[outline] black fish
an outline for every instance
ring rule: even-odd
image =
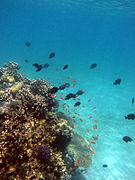
[[[52,58],[56,55],[55,54],[53,51],[52,54],[51,52],[48,58]]]
[[[78,90],[76,94],[78,96],[83,94],[84,93],[83,90]]]
[[[125,116],[125,119],[129,119],[130,121],[130,119],[134,120],[135,118],[135,114],[131,113],[132,114],[127,114],[129,115]]]
[[[125,142],[130,142],[134,140],[128,136],[124,136],[123,139]]]
[[[25,62],[28,63],[28,61],[29,60],[25,59]]]
[[[109,166],[107,164],[103,164],[103,167],[106,168]]]
[[[45,65],[42,67],[47,68],[50,66],[47,62],[47,64],[43,64]]]
[[[67,69],[68,67],[68,65],[65,65],[63,68],[63,70]]]
[[[79,101],[75,103],[74,106],[75,107],[80,105],[81,103]]]
[[[71,98],[75,98],[76,96],[76,94],[70,93],[65,97],[65,100],[67,100]]]
[[[116,81],[115,79],[115,82],[112,83],[115,85],[119,84],[120,86],[121,80],[119,77]]]
[[[64,90],[66,88],[64,83],[63,85],[59,86],[59,90]]]
[[[54,88],[51,88],[48,92],[51,94],[55,94],[59,89],[56,87],[52,87]]]
[[[96,63],[93,64],[89,67],[92,69],[98,66],[97,65]]]
[[[42,65],[40,65],[36,63],[32,65],[34,66],[38,69],[36,69],[37,72],[41,70],[43,68]]]
[[[69,83],[65,83],[65,87],[70,87],[70,84]]]
[[[30,42],[26,42],[25,44],[28,48],[31,44]]]
[[[134,104],[134,98],[132,98],[132,104]]]
[[[70,87],[70,84],[68,83],[66,83],[64,84],[60,86],[59,85],[59,90],[63,90],[67,87]]]

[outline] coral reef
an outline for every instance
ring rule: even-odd
[[[0,179],[6,180],[8,179],[12,180],[13,179],[21,180],[25,179],[36,180],[43,178],[50,180],[66,180],[71,179],[72,173],[71,166],[74,165],[78,157],[74,157],[76,156],[71,153],[71,148],[69,147],[71,140],[72,133],[72,129],[70,125],[65,118],[57,114],[57,109],[58,103],[55,98],[55,94],[50,94],[49,92],[52,87],[50,83],[42,79],[32,80],[22,77],[22,75],[18,73],[19,65],[13,62],[10,62],[0,69],[0,130],[1,134],[0,139]],[[68,153],[71,158],[67,160],[64,156]]]

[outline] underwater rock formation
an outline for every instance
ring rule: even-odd
[[[18,73],[19,65],[13,62],[10,62],[0,69],[0,130],[1,134],[0,139],[0,179],[4,180],[11,179],[29,179],[33,179],[37,180],[41,178],[44,178],[48,180],[66,180],[71,179],[73,173],[71,166],[73,166],[79,156],[79,151],[77,156],[71,152],[71,147],[73,152],[74,150],[72,144],[78,142],[72,138],[72,129],[65,118],[58,116],[57,111],[58,102],[57,101],[54,94],[48,93],[52,88],[51,84],[46,81],[42,79],[32,80],[25,78],[20,74]],[[66,160],[65,156],[67,152],[68,152],[71,159]],[[72,143],[70,147],[71,141]]]

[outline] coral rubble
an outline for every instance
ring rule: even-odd
[[[57,115],[56,111],[58,104],[54,97],[54,94],[50,94],[49,92],[52,87],[48,82],[42,79],[32,80],[25,78],[20,74],[18,73],[19,65],[13,62],[11,62],[0,69],[0,133],[1,131],[0,140],[0,179],[6,180],[7,179],[23,179],[32,179],[30,180],[44,178],[48,180],[62,180],[66,180],[71,179],[71,167],[68,167],[68,163],[69,164],[73,165],[75,162],[72,156],[70,162],[65,161],[65,156],[66,147],[70,144],[72,133],[72,129],[65,119]]]

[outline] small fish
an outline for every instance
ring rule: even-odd
[[[90,149],[93,154],[95,154],[94,150]]]
[[[73,84],[72,88],[73,88],[77,85]]]
[[[83,122],[83,119],[80,118],[80,121]]]
[[[134,140],[128,136],[124,136],[123,139],[125,142],[130,142]]]
[[[131,113],[132,114],[127,114],[129,115],[125,116],[125,119],[131,120],[130,119],[134,120],[135,118],[135,114]]]
[[[85,162],[86,161],[84,156],[83,158],[83,162]]]
[[[77,96],[75,94],[71,93],[69,93],[65,98],[65,100],[69,100],[71,98],[75,98]]]
[[[97,129],[97,125],[93,126],[93,129],[96,130]]]
[[[74,113],[79,116],[80,116],[80,114],[76,112]]]
[[[55,94],[59,89],[56,87],[52,87],[54,88],[51,88],[48,92],[51,94]]]
[[[25,73],[22,73],[23,76],[25,76]]]
[[[93,64],[89,67],[92,69],[98,66],[97,65],[96,63]]]
[[[28,61],[29,60],[25,59],[25,62],[28,63]]]
[[[115,85],[119,84],[120,86],[121,80],[119,77],[118,79],[117,79],[112,83]]]
[[[91,141],[92,144],[96,144],[95,141]]]
[[[75,107],[79,106],[81,103],[79,101],[75,103],[74,106]]]
[[[83,139],[81,139],[81,142],[83,142]]]
[[[87,168],[84,173],[85,175],[88,171],[88,170]]]
[[[88,118],[92,118],[92,116],[88,116]]]
[[[37,72],[41,70],[43,68],[42,65],[40,65],[36,63],[35,64],[31,64],[38,69],[36,69]]]
[[[76,132],[74,132],[74,135],[76,135]]]
[[[31,44],[30,42],[25,42],[25,44],[28,48]]]
[[[68,79],[71,79],[72,77],[73,76],[68,76]]]
[[[70,84],[68,83],[66,83],[64,84],[60,86],[59,85],[59,90],[63,90],[68,87],[70,87]]]
[[[74,170],[78,169],[77,168],[77,166],[75,166],[71,169]]]
[[[72,127],[75,128],[76,128],[76,126]]]
[[[92,137],[94,140],[98,140],[98,137],[96,137],[92,136]]]
[[[71,117],[73,118],[77,117],[75,116]]]
[[[105,168],[107,168],[109,166],[106,164],[101,165]]]
[[[53,52],[51,53],[50,53],[48,58],[52,58],[55,57],[55,53]]]
[[[134,104],[134,98],[132,98],[132,104]]]
[[[65,65],[63,68],[63,70],[67,69],[68,67],[68,65]]]
[[[47,62],[45,65],[44,63],[44,66],[42,67],[47,68],[50,66]]]
[[[76,96],[82,95],[84,92],[84,90],[78,90],[76,94]]]

